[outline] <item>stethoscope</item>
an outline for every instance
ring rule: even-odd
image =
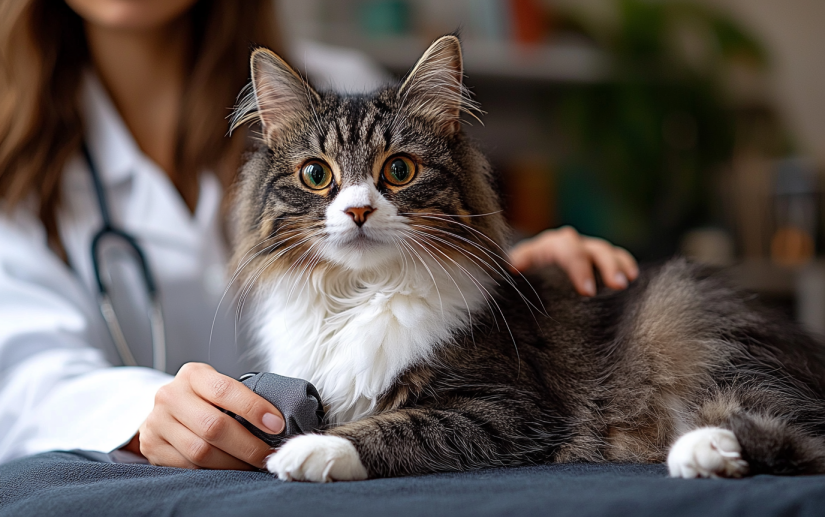
[[[153,356],[153,368],[164,372],[166,365],[166,350],[164,320],[155,281],[144,253],[133,236],[113,225],[104,188],[97,169],[87,147],[83,143],[82,148],[93,182],[103,223],[102,228],[94,235],[91,245],[91,254],[94,273],[99,292],[99,303],[101,312],[116,346],[117,352],[125,366],[138,366],[122,330],[100,268],[101,259],[100,246],[104,238],[113,238],[120,241],[133,252],[145,283],[150,304],[149,317],[151,328]]]

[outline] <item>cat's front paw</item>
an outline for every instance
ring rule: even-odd
[[[680,437],[672,447],[669,453],[667,463],[671,477],[689,478],[704,477],[717,477],[736,478],[744,476],[748,470],[748,463],[741,458],[741,447],[733,432],[719,428],[707,427],[692,431]]]
[[[266,459],[266,469],[283,481],[300,481],[323,482],[362,480],[367,478],[367,472],[360,459],[358,452],[350,441],[340,437],[324,435],[310,434],[296,437],[288,441]]]

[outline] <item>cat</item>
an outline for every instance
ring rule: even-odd
[[[309,380],[318,388],[328,411],[323,431],[290,439],[267,459],[266,468],[283,480],[339,481],[552,462],[666,462],[672,477],[738,477],[757,474],[825,473],[825,360],[815,341],[791,323],[763,309],[715,275],[678,258],[647,270],[623,292],[603,290],[594,298],[579,297],[565,275],[553,268],[524,276],[510,272],[505,256],[508,233],[490,164],[462,132],[461,115],[481,113],[464,86],[461,46],[456,36],[444,36],[433,43],[402,82],[365,95],[343,95],[315,90],[281,58],[266,49],[257,49],[251,58],[252,90],[235,111],[233,127],[251,121],[259,123],[262,145],[248,156],[235,192],[236,270],[254,307],[252,327],[270,372]]]

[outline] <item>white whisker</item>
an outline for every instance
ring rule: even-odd
[[[417,244],[440,266],[450,280],[452,281],[463,300],[467,311],[468,319],[468,323],[471,329],[473,325],[472,318],[472,313],[466,298],[463,292],[455,280],[452,275],[436,257],[431,254],[427,248],[422,245],[414,235],[408,233],[408,236],[411,238],[412,242]],[[468,275],[474,283],[478,283],[473,276],[468,274]]]
[[[479,230],[473,227],[452,219],[448,218],[433,216],[421,216],[427,219],[433,219],[445,222],[456,224],[479,236],[492,244],[501,251],[504,255],[508,255],[508,252],[501,247],[497,242]],[[541,298],[536,290],[525,276],[513,266],[510,262],[500,255],[497,255],[504,263],[512,268],[523,280],[530,288],[535,296],[541,308],[535,307],[543,316],[548,316],[546,309],[541,301]]]
[[[410,225],[412,226],[436,231],[459,239],[476,248],[489,257],[492,255],[500,261],[492,260],[493,265],[467,250],[448,241],[429,234],[431,238],[437,239],[447,245],[452,247],[466,256],[469,254],[475,259],[480,261],[491,270],[496,272],[505,282],[513,288],[532,313],[534,309],[544,316],[548,316],[542,302],[538,299],[541,308],[538,307],[523,294],[518,288],[515,281],[512,277],[499,263],[503,258],[483,246],[452,232],[439,228],[427,225]],[[534,321],[537,321],[534,314]]]

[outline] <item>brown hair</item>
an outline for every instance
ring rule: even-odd
[[[34,193],[38,206],[38,214],[46,229],[51,247],[63,253],[57,234],[56,214],[60,198],[59,186],[65,163],[79,147],[82,139],[82,124],[78,103],[82,69],[88,58],[82,19],[64,3],[51,0],[3,0],[0,4],[0,196],[9,210]],[[226,186],[232,181],[244,143],[244,134],[227,139],[227,117],[238,93],[247,82],[249,53],[255,44],[277,49],[279,43],[271,0],[201,0],[190,10],[194,31],[193,51],[178,124],[174,171],[170,178],[191,210],[197,204],[198,172],[207,168],[215,170]]]

